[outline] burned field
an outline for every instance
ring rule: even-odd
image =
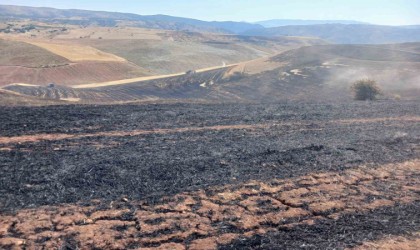
[[[378,102],[372,103],[318,104],[291,103],[275,104],[170,104],[148,105],[17,107],[0,109],[0,248],[12,248],[123,249],[297,249],[302,248],[315,249],[374,248],[379,246],[407,248],[419,241],[420,212],[420,104],[416,102]]]

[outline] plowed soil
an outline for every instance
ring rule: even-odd
[[[4,86],[8,84],[17,83],[37,84],[45,86],[49,83],[53,83],[68,86],[97,82],[111,81],[138,77],[148,75],[147,71],[133,64],[126,62],[78,62],[46,67],[33,67],[11,66],[0,66],[0,73],[2,81],[0,86]]]
[[[308,249],[414,249],[420,229],[420,104],[413,102],[382,102],[374,103],[319,104],[214,105],[192,104],[98,106],[55,106],[32,108],[16,107],[0,109],[0,244],[0,248],[11,249]]]

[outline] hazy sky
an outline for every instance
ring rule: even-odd
[[[271,19],[313,19],[317,20],[324,19],[356,20],[378,24],[397,25],[420,24],[420,0],[169,0],[92,0],[1,0],[0,4],[5,4],[52,7],[64,9],[73,8],[79,9],[98,10],[135,13],[144,15],[161,14],[184,17],[194,18],[204,20],[219,20],[246,21],[250,22]]]

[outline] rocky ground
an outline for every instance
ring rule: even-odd
[[[281,249],[414,249],[419,240],[420,220],[419,172],[420,168],[420,104],[416,102],[388,102],[371,103],[317,104],[293,103],[255,105],[172,104],[149,105],[16,107],[1,107],[0,113],[0,248],[33,249],[46,248],[77,249]]]

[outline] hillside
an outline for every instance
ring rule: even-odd
[[[52,100],[44,99],[32,96],[26,96],[15,92],[9,91],[2,89],[0,89],[0,106],[35,106],[56,105],[60,105],[66,104],[66,102],[61,100]]]
[[[382,86],[389,96],[398,94],[407,99],[416,98],[419,86],[419,43],[394,43],[401,41],[420,41],[420,26],[383,26],[363,24],[336,24],[316,24],[315,20],[302,21],[305,25],[285,26],[265,29],[258,25],[230,22],[209,22],[161,15],[143,16],[132,14],[77,10],[64,10],[0,5],[0,13],[11,21],[2,22],[0,33],[2,46],[0,50],[4,56],[0,60],[0,85],[17,92],[44,98],[77,100],[83,103],[99,103],[175,99],[239,102],[252,102],[290,100],[349,99],[349,85],[355,80],[366,77],[375,78]],[[349,44],[345,45],[331,45],[326,41]],[[213,32],[240,33],[244,35],[221,34]],[[271,20],[272,25],[279,25],[280,20]],[[195,73],[184,74],[191,70],[199,70]],[[354,43],[366,43],[366,45],[348,45]],[[47,87],[48,83],[55,83],[55,87]],[[374,43],[387,43],[380,46]]]
[[[333,43],[348,44],[373,44],[394,43],[415,42],[420,41],[420,26],[383,26],[375,25],[353,24],[322,24],[318,25],[299,25],[287,26],[263,29],[250,30],[243,33],[243,35],[275,36],[305,36],[321,38]]]
[[[23,19],[28,19],[42,21],[50,23],[55,23],[86,26],[93,25],[109,27],[113,27],[121,23],[130,22],[132,26],[156,29],[175,30],[204,31],[231,33],[240,33],[250,29],[262,28],[261,25],[242,22],[208,22],[194,19],[175,17],[164,15],[157,15],[145,16],[134,14],[98,11],[78,10],[65,10],[50,8],[33,7],[6,5],[0,5],[0,15],[2,18]]]
[[[263,36],[267,37],[286,36],[316,37],[333,43],[348,44],[373,44],[413,42],[420,41],[420,26],[387,26],[373,25],[361,22],[342,20],[296,20],[280,19],[268,20],[255,23],[224,21],[225,22],[207,21],[163,15],[141,15],[126,13],[80,10],[65,10],[50,8],[31,7],[7,5],[0,5],[0,20],[41,22],[50,25],[60,25],[64,31],[66,26],[93,27],[104,27],[108,28],[117,27],[131,27],[162,30],[220,33],[250,36]],[[18,32],[25,33],[32,30],[34,24],[28,24],[27,26],[19,28]],[[15,32],[14,27],[4,27],[0,27],[0,31]],[[49,34],[53,36],[57,33],[61,33],[59,29]]]
[[[93,82],[109,81],[145,76],[147,72],[135,65],[125,62],[79,62],[61,66],[44,68],[32,68],[17,66],[0,66],[0,74],[1,78],[0,87],[12,83],[17,83],[40,84],[45,85],[52,83],[68,86]]]
[[[45,67],[50,66],[65,65],[71,62],[65,58],[50,52],[40,47],[23,42],[7,40],[0,39],[0,49],[1,53],[0,60],[0,66],[11,66],[34,67]]]
[[[46,85],[50,83],[60,84],[65,86],[93,82],[109,81],[150,75],[148,71],[117,56],[100,51],[89,46],[62,44],[44,40],[38,40],[16,39],[9,37],[10,40],[0,39],[0,51],[2,55],[0,59],[0,86],[4,86],[13,83],[41,84]]]
[[[289,100],[314,101],[341,100],[351,100],[349,88],[352,82],[361,78],[372,78],[378,81],[385,93],[385,98],[391,98],[398,93],[404,99],[419,99],[420,83],[418,73],[420,69],[420,54],[398,50],[389,49],[389,45],[378,46],[350,45],[314,45],[287,51],[274,56],[250,61],[227,67],[199,72],[195,74],[185,74],[150,80],[129,82],[122,84],[108,84],[91,87],[87,85],[70,88],[59,86],[52,88],[37,86],[11,85],[7,89],[28,95],[41,96],[54,99],[67,98],[79,99],[83,103],[101,103],[172,99],[187,100],[204,100],[216,102],[275,102]]]
[[[293,38],[287,38],[283,37],[275,38],[232,36],[194,33],[195,34],[187,34],[183,32],[176,32],[168,31],[158,39],[149,39],[138,42],[137,40],[117,39],[101,39],[99,42],[92,39],[85,39],[77,42],[91,46],[106,52],[114,54],[127,59],[129,61],[149,70],[155,74],[169,74],[187,71],[187,70],[205,68],[215,66],[220,66],[224,63],[229,64],[237,63],[267,56],[303,46],[318,44],[325,44],[325,42],[319,39]]]
[[[263,57],[290,49],[313,44],[325,44],[323,40],[297,37],[290,38],[286,37],[267,38],[177,31],[167,31],[128,27],[120,28],[86,27],[70,26],[49,25],[37,22],[32,24],[33,30],[23,33],[0,34],[5,39],[0,39],[1,44],[0,51],[4,56],[0,59],[0,87],[12,83],[24,83],[45,85],[51,82],[66,86],[99,82],[121,80],[151,75],[172,74],[191,70],[241,62]],[[29,25],[27,21],[8,23],[17,30]]]
[[[95,249],[113,250],[130,249],[155,250],[252,250],[277,249],[420,250],[420,26],[380,26],[351,20],[391,24],[417,24],[420,1],[314,1],[234,0],[76,1],[29,1],[5,0],[0,5],[0,250],[20,250],[51,249],[62,250]],[[7,3],[54,7],[45,8],[3,5]],[[275,19],[251,23],[228,20],[255,21],[280,17],[297,19]],[[184,16],[147,15],[157,13]],[[114,11],[130,11],[139,14],[119,13]]]
[[[398,50],[403,51],[416,53],[420,54],[420,42],[410,42],[412,43],[408,43],[390,44],[385,44],[381,45],[381,49],[382,48],[393,50]]]
[[[387,95],[400,94],[409,99],[419,99],[420,82],[418,75],[420,68],[420,54],[390,49],[386,46],[340,45],[322,45],[306,47],[288,51],[256,63],[252,62],[237,66],[231,70],[235,72],[243,72],[241,79],[224,86],[224,90],[255,100],[264,100],[268,98],[273,100],[286,99],[315,100],[329,100],[350,99],[349,87],[353,81],[362,78],[371,78],[377,80]],[[264,68],[269,69],[264,72]]]

